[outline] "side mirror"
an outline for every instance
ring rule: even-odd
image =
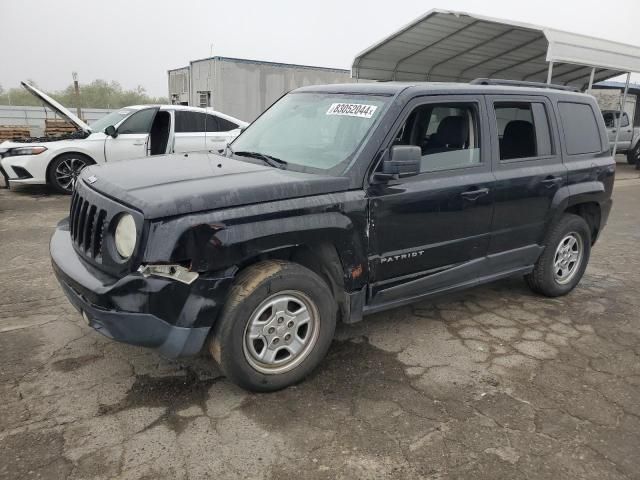
[[[390,152],[383,161],[381,166],[381,170],[375,173],[376,179],[381,180],[395,179],[417,175],[420,171],[421,158],[422,154],[421,147],[409,145],[397,145],[390,148]]]
[[[104,131],[105,134],[112,137],[112,138],[116,138],[118,135],[117,129],[112,125],[110,125],[106,127]]]

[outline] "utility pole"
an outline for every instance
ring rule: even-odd
[[[82,114],[80,104],[80,93],[79,89],[78,76],[77,72],[72,72],[72,75],[74,86],[76,101],[76,106],[77,114],[78,118],[82,118]]]

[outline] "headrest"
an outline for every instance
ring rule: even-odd
[[[534,127],[532,123],[528,121],[522,120],[513,120],[508,122],[504,130],[503,138],[517,138],[522,141],[530,141],[534,139]]]
[[[437,130],[437,135],[438,139],[441,143],[450,147],[461,147],[467,142],[468,136],[468,123],[466,118],[462,116],[447,116],[440,123]]]

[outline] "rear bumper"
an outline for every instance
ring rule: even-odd
[[[155,349],[164,356],[172,358],[197,354],[201,349],[222,307],[232,280],[231,276],[202,276],[189,286],[171,279],[156,277],[145,277],[136,272],[121,278],[114,278],[84,262],[73,247],[67,223],[61,222],[52,237],[50,247],[53,269],[58,281],[71,304],[81,313],[90,326],[100,333],[117,341]]]

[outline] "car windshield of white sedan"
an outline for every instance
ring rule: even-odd
[[[133,109],[119,109],[119,110],[112,112],[90,124],[89,126],[93,132],[103,132],[105,128],[112,125],[114,126],[131,114],[136,110]]]
[[[314,93],[293,93],[284,97],[257,119],[231,146],[237,158],[268,156],[286,162],[286,169],[314,172],[313,171],[340,173],[353,157],[373,126],[381,117],[383,108],[390,99],[381,96]]]

